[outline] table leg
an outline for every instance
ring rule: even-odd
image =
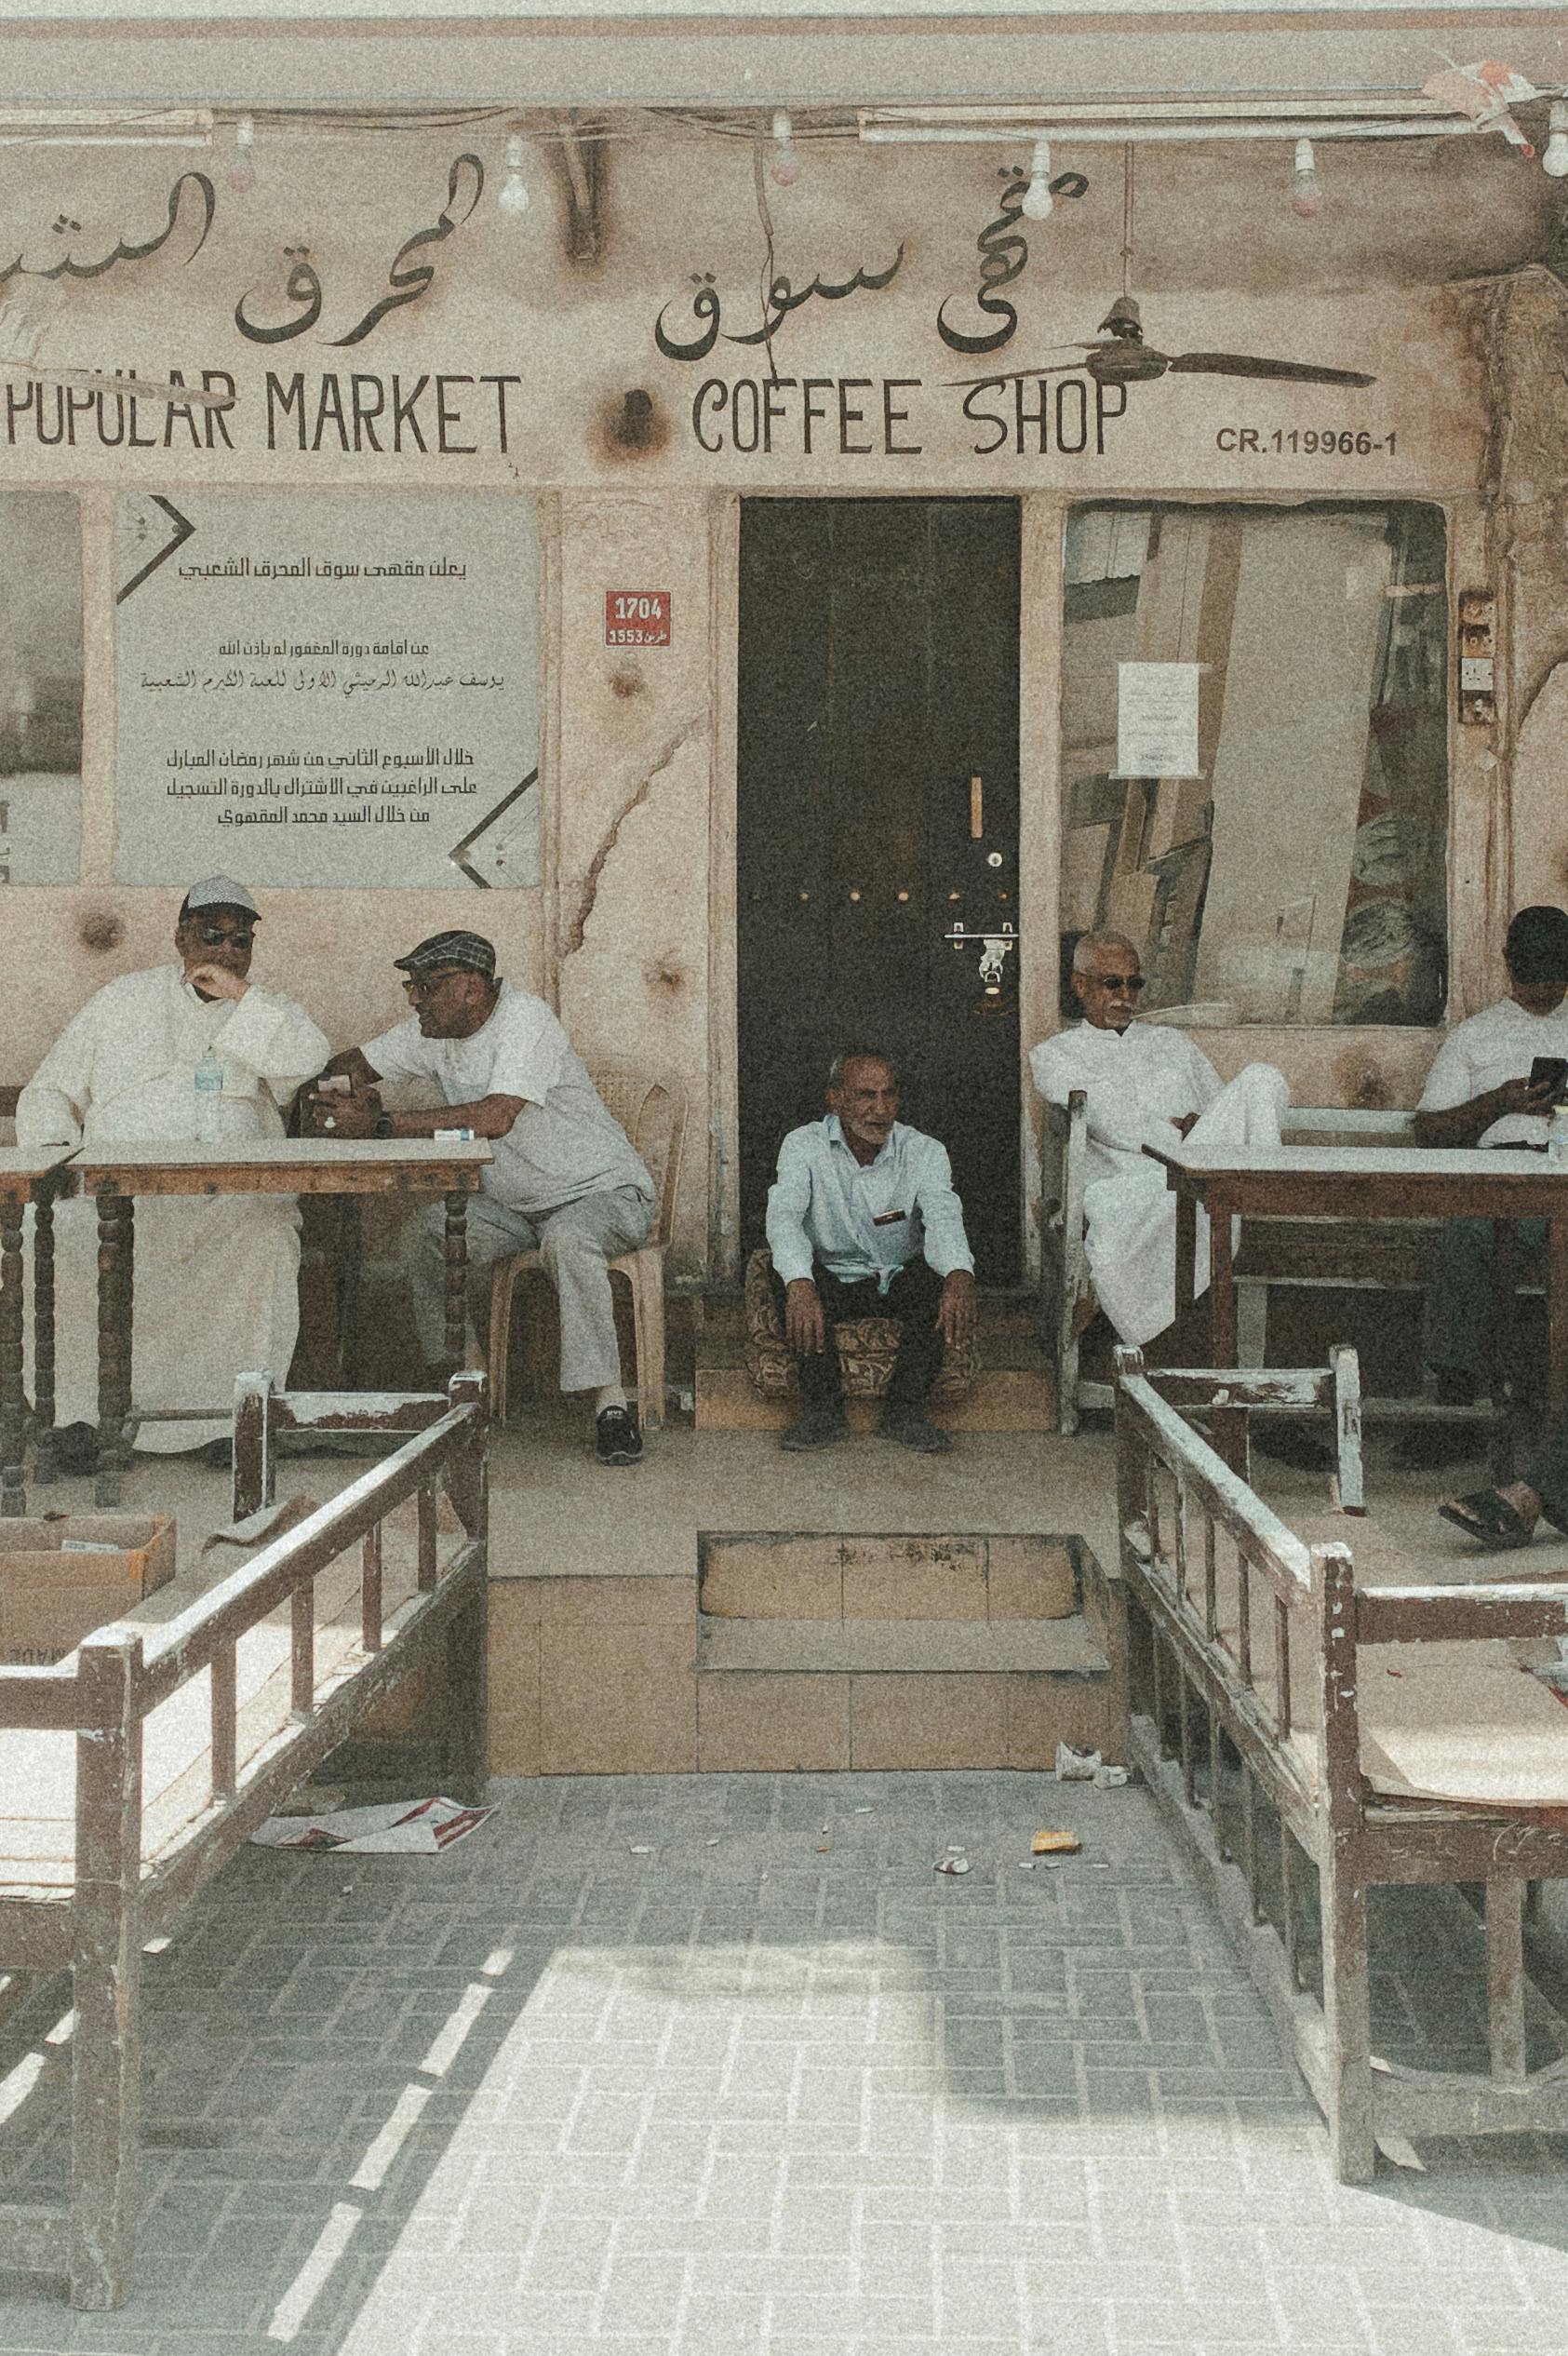
[[[16,1194],[7,1193],[0,1201],[0,1515],[18,1516],[25,1511],[24,1470],[25,1412],[23,1383],[23,1204]]]
[[[363,1251],[363,1220],[361,1201],[356,1195],[339,1196],[339,1325],[340,1377],[342,1389],[357,1389],[360,1378],[360,1302]]]
[[[1237,1332],[1231,1213],[1227,1207],[1218,1206],[1210,1211],[1210,1312],[1211,1364],[1229,1369],[1237,1364]]]
[[[1554,1419],[1561,1418],[1568,1408],[1568,1218],[1560,1217],[1549,1219],[1548,1232],[1547,1303],[1548,1349],[1548,1414]]]
[[[1176,1200],[1175,1282],[1174,1299],[1175,1315],[1179,1318],[1184,1311],[1197,1297],[1196,1272],[1196,1226],[1197,1207],[1195,1200],[1185,1192],[1177,1192]]]
[[[120,1503],[122,1474],[128,1453],[125,1433],[131,1404],[134,1221],[134,1199],[107,1191],[98,1197],[99,1235],[99,1399],[98,1469],[94,1498],[97,1506],[112,1508]]]
[[[445,1195],[446,1219],[445,1252],[445,1368],[449,1373],[462,1370],[466,1348],[466,1294],[467,1272],[466,1218],[467,1198],[465,1192],[456,1190]]]
[[[1226,1205],[1210,1207],[1210,1365],[1229,1369],[1236,1366],[1238,1353],[1231,1210]],[[1250,1471],[1247,1417],[1241,1409],[1221,1408],[1213,1417],[1215,1452],[1245,1480]]]
[[[54,1460],[56,1408],[55,1247],[54,1202],[45,1191],[36,1204],[34,1245],[33,1327],[34,1373],[34,1479],[41,1486],[52,1485],[57,1477]]]

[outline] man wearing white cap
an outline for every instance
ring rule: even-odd
[[[198,1134],[197,1072],[222,1083],[214,1118],[223,1139],[282,1136],[285,1111],[301,1083],[322,1068],[330,1043],[297,1003],[248,981],[258,909],[247,887],[219,874],[193,885],[181,908],[173,939],[179,962],[123,976],[101,988],[69,1024],[19,1098],[17,1138],[23,1146],[101,1144],[112,1139],[194,1139]],[[228,1402],[237,1372],[261,1367],[285,1381],[298,1332],[299,1216],[292,1196],[146,1197],[137,1205],[132,1405],[140,1412]],[[96,1205],[73,1201],[57,1213],[57,1461],[64,1471],[91,1469],[97,1397]],[[167,1454],[227,1441],[229,1417],[140,1424],[136,1447]]]

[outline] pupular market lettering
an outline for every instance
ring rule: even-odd
[[[269,370],[263,382],[266,448],[336,454],[419,452],[458,457],[491,451],[507,455],[514,419],[509,396],[524,380],[516,374],[422,373],[411,378],[364,372],[282,375]],[[117,373],[95,386],[15,381],[5,386],[4,416],[7,443],[180,451],[234,449],[255,414],[254,394],[243,387],[234,407],[224,410],[139,396],[135,375]],[[235,378],[225,370],[208,369],[199,373],[203,389],[235,395]],[[196,382],[172,368],[166,381],[176,385]]]
[[[838,456],[917,455],[926,447],[916,436],[918,397],[927,391],[923,379],[746,378],[705,380],[693,397],[690,425],[697,443],[709,454]],[[1104,455],[1106,424],[1127,411],[1126,385],[1096,384],[1083,374],[1064,374],[1048,380],[990,381],[968,387],[958,407],[962,417],[984,431],[972,444],[973,453],[985,456],[1010,444],[1014,454]],[[959,386],[931,388],[957,396]]]

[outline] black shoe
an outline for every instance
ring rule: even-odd
[[[98,1460],[98,1440],[95,1426],[86,1421],[78,1421],[54,1429],[52,1450],[54,1466],[59,1473],[68,1475],[88,1474],[96,1471]]]
[[[880,1436],[888,1437],[914,1452],[928,1454],[949,1452],[952,1441],[946,1432],[932,1424],[918,1407],[890,1403],[884,1407],[878,1428]]]
[[[1308,1471],[1328,1472],[1334,1469],[1335,1459],[1330,1446],[1319,1434],[1298,1423],[1267,1421],[1256,1418],[1251,1434],[1252,1449],[1274,1461]]]
[[[598,1462],[617,1466],[635,1465],[641,1461],[643,1446],[636,1412],[627,1407],[611,1406],[599,1412],[596,1420],[596,1452]]]
[[[828,1406],[808,1406],[800,1418],[780,1436],[781,1449],[802,1452],[833,1445],[849,1437],[849,1426],[841,1405]]]
[[[1456,1422],[1416,1423],[1400,1435],[1391,1451],[1390,1461],[1397,1470],[1427,1471],[1484,1456],[1488,1440],[1484,1427]]]

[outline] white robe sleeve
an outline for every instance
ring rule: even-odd
[[[1047,1100],[1065,1108],[1071,1090],[1085,1091],[1088,1136],[1093,1144],[1110,1151],[1140,1156],[1146,1139],[1158,1136],[1161,1142],[1169,1142],[1169,1123],[1162,1116],[1152,1121],[1143,1106],[1132,1075],[1120,1084],[1100,1071],[1092,1075],[1077,1067],[1077,1033],[1068,1031],[1036,1046],[1029,1058],[1037,1087]]]
[[[33,1078],[20,1091],[15,1118],[18,1146],[34,1150],[56,1145],[77,1146],[81,1143],[84,1119],[92,1098],[92,1075],[99,1042],[98,1002],[96,998],[77,1013],[49,1050]]]
[[[1190,1038],[1186,1038],[1187,1057],[1195,1095],[1194,1103],[1188,1110],[1199,1112],[1205,1111],[1221,1093],[1224,1085],[1217,1071],[1210,1060]]]
[[[219,1035],[219,1054],[250,1071],[265,1085],[281,1110],[303,1083],[320,1072],[330,1056],[329,1041],[300,1006],[279,995],[251,984]]]

